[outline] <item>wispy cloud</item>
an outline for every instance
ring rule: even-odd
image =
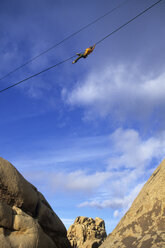
[[[152,164],[153,160],[159,163],[165,156],[165,146],[164,142],[165,138],[165,133],[163,132],[159,136],[144,138],[138,132],[133,129],[125,129],[119,128],[110,135],[106,137],[95,137],[90,139],[88,138],[69,143],[73,145],[68,152],[63,148],[57,151],[49,149],[49,146],[36,154],[34,161],[24,158],[25,164],[21,163],[21,161],[16,162],[25,168],[23,175],[36,185],[41,185],[49,190],[49,192],[60,192],[65,195],[67,194],[72,195],[83,194],[83,201],[78,204],[79,207],[89,207],[102,209],[105,208],[109,208],[115,211],[117,210],[116,216],[126,211],[138,193],[144,183],[153,171]],[[100,166],[100,162],[98,159],[101,154],[101,160],[104,160],[103,166]],[[91,160],[93,161],[94,171],[89,166]],[[81,149],[88,143],[85,151]],[[61,167],[55,165],[61,161]],[[99,139],[100,141],[100,155],[99,152]],[[50,147],[52,147],[52,143],[49,143]],[[74,167],[73,163],[76,163],[76,167]],[[81,164],[81,169],[79,168],[79,164]],[[107,140],[110,142],[108,146]],[[91,152],[93,156],[89,156]]]
[[[100,202],[96,201],[84,202],[78,205],[78,207],[87,207],[102,208],[100,209],[104,208],[119,209],[123,207],[124,205],[124,203],[122,199],[114,199],[111,201],[112,200],[107,200]]]
[[[103,186],[106,181],[110,178],[110,172],[102,172],[96,171],[95,173],[91,173],[91,175],[88,171],[82,170],[74,170],[73,172],[67,173],[63,171],[59,172],[50,172],[52,173],[46,172],[37,172],[37,175],[32,173],[26,172],[24,173],[25,177],[29,178],[30,180],[34,181],[39,184],[45,180],[45,184],[47,188],[49,188],[52,192],[56,192],[75,193],[83,193],[89,195],[90,195],[96,192],[95,191],[99,190],[99,188]]]
[[[128,209],[131,205],[134,200],[140,191],[144,184],[144,182],[140,184],[139,184],[131,190],[129,194],[119,198],[113,197],[112,199],[104,200],[102,198],[102,201],[94,200],[83,202],[82,203],[77,206],[79,207],[88,207],[104,209],[105,208],[109,208],[113,210],[115,210],[114,213],[114,217],[121,217]]]
[[[136,130],[130,129],[125,130],[121,129],[117,129],[110,137],[112,149],[112,154],[107,163],[107,167],[106,172],[110,172],[108,180],[109,180],[109,184],[102,188],[104,193],[97,197],[91,198],[91,200],[85,201],[77,205],[80,207],[105,208],[110,208],[117,211],[115,215],[123,215],[128,209],[139,192],[145,182],[155,168],[148,170],[148,166],[152,167],[152,163],[153,159],[159,162],[165,157],[165,146],[164,142],[165,138],[165,133],[163,133],[159,136],[146,139],[142,138]]]

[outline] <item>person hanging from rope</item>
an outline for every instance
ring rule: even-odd
[[[86,49],[84,53],[76,53],[78,56],[78,58],[72,62],[73,64],[77,62],[80,58],[85,58],[91,53],[92,53],[95,47],[95,43],[94,45],[89,47],[89,48]]]

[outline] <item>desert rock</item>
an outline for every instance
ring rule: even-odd
[[[104,240],[106,237],[105,225],[104,221],[100,218],[96,217],[95,219],[84,217],[77,217],[73,225],[70,226],[68,230],[68,239],[70,240],[71,246],[73,248],[98,248]]]
[[[52,248],[69,248],[70,244],[67,238],[67,232],[65,227],[59,218],[54,212],[44,197],[34,186],[24,179],[24,178],[17,170],[14,166],[4,159],[0,158],[0,240],[1,248],[43,248],[47,247]]]
[[[165,159],[158,167],[151,176],[147,182],[144,186],[128,211],[113,231],[107,238],[100,248],[139,248],[165,248]]]

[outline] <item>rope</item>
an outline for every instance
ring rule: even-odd
[[[77,56],[75,55],[73,56],[68,58],[56,64],[41,71],[35,74],[20,81],[5,88],[1,90],[0,89],[0,93],[1,93],[9,89],[26,81],[41,74],[42,73],[47,71],[53,68],[70,60],[74,58],[75,57]],[[95,44],[97,45],[110,36],[118,31],[122,28],[127,25],[134,20],[149,10],[162,1],[163,0],[160,0],[150,6],[148,8],[141,12],[133,18],[129,20],[129,21],[122,25],[118,28],[100,40]]]
[[[105,17],[113,12],[119,8],[127,2],[131,0],[126,0],[124,1],[120,4],[115,7],[103,15],[96,19],[90,23],[84,26],[75,32],[65,38],[59,42],[49,48],[45,50],[39,54],[33,57],[27,61],[23,64],[11,71],[7,73],[7,74],[0,78],[0,80],[4,79],[5,78],[11,74],[22,68],[28,64],[35,60],[46,53],[58,46],[64,42],[77,34],[86,29],[90,26],[94,24]]]
[[[143,11],[141,12],[133,18],[128,21],[122,25],[112,32],[100,40],[94,45],[96,45],[100,43],[104,40],[118,31],[127,25],[131,22],[138,18],[138,17],[142,15],[150,9],[154,7],[156,5],[162,1],[163,0],[160,0],[158,1],[147,8]]]
[[[26,78],[20,81],[5,88],[1,90],[0,89],[0,93],[1,93],[9,89],[22,83],[28,80],[41,74],[42,73],[47,71],[55,67],[68,61],[77,56],[75,55],[71,57],[66,59],[67,60],[64,60],[56,64],[41,71]]]

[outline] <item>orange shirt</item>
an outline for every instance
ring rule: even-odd
[[[88,55],[94,50],[95,46],[91,47],[93,48],[87,48],[84,53],[84,56]]]

